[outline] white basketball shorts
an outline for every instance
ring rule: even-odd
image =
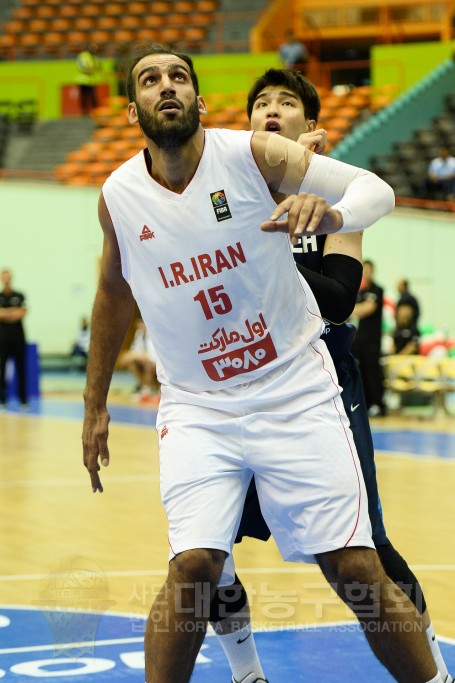
[[[365,487],[354,443],[342,402],[333,364],[324,342],[318,341],[294,359],[257,380],[224,390],[194,394],[173,387],[163,386],[157,426],[160,449],[160,484],[162,500],[169,522],[170,558],[184,551],[197,548],[219,549],[231,554],[249,482],[254,472],[262,512],[284,560],[315,562],[314,555],[348,546],[363,546],[373,548]],[[226,562],[221,584],[233,582],[232,562]]]

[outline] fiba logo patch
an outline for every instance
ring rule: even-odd
[[[218,222],[228,219],[232,217],[226,198],[224,190],[220,190],[212,193],[210,193],[212,203],[216,217]]]

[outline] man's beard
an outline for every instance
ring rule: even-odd
[[[144,135],[150,139],[161,149],[172,151],[178,149],[192,137],[199,127],[200,122],[200,118],[197,99],[195,99],[186,112],[177,119],[171,120],[158,121],[156,117],[143,109],[136,102],[136,108],[139,125]]]

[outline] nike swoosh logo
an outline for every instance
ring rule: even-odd
[[[250,631],[246,637],[242,639],[238,639],[237,642],[237,644],[240,644],[244,642],[250,637],[252,632]]]
[[[353,412],[358,408],[360,404],[356,404],[355,407],[352,403],[351,405],[351,412]]]

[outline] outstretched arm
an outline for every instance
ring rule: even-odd
[[[99,218],[104,234],[101,274],[92,313],[90,343],[88,359],[86,388],[84,392],[85,412],[83,430],[83,456],[84,464],[89,471],[93,492],[104,491],[99,476],[100,466],[98,460],[105,466],[109,464],[108,433],[108,425],[110,418],[106,405],[108,392],[118,354],[132,318],[134,307],[134,300],[129,286],[122,276],[120,254],[114,229],[102,195],[99,201]]]
[[[260,225],[264,231],[289,230],[291,237],[307,233],[320,234],[330,234],[336,232],[355,232],[365,229],[394,209],[394,194],[392,188],[373,173],[321,155],[316,155],[295,142],[273,133],[255,132],[252,138],[252,151],[259,168],[272,192],[279,192],[291,195],[278,205],[269,220]],[[287,221],[277,222],[286,212],[288,216]],[[300,192],[298,197],[292,196]]]

